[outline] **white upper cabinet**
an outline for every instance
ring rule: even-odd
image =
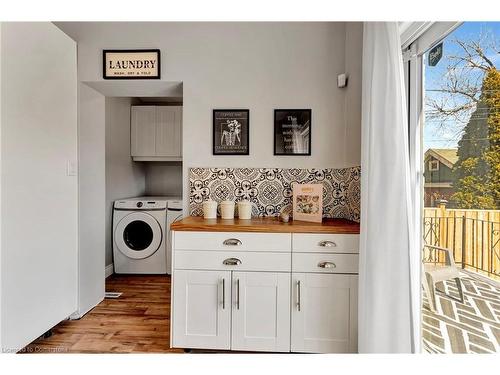
[[[134,157],[141,157],[154,156],[156,147],[155,145],[156,133],[156,106],[133,106],[131,110],[131,155]]]
[[[132,106],[131,111],[131,155],[135,161],[178,161],[182,160],[182,106]]]
[[[181,120],[182,112],[182,107],[178,106],[164,106],[162,107],[156,107],[156,137],[155,141],[156,151],[156,156],[163,157],[169,157],[180,158],[181,156],[182,135],[181,130],[182,118]]]

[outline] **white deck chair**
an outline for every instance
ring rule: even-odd
[[[464,302],[462,286],[460,279],[459,269],[456,267],[451,250],[450,249],[429,245],[424,245],[424,248],[428,248],[432,252],[445,252],[445,264],[436,262],[426,262],[424,258],[424,265],[423,269],[425,277],[423,281],[424,289],[428,298],[430,309],[435,312],[436,307],[435,288],[435,284],[441,281],[445,281],[450,279],[454,279],[457,285],[459,295],[462,303]]]

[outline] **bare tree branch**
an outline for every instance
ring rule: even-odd
[[[428,120],[438,122],[441,127],[447,127],[451,123],[458,122],[464,124],[468,122],[471,115],[476,109],[481,97],[482,81],[485,73],[491,69],[497,69],[491,56],[500,55],[500,45],[490,32],[479,36],[478,40],[461,40],[456,38],[450,41],[458,48],[458,52],[446,56],[448,63],[445,76],[439,86],[430,90],[426,96],[426,115]]]

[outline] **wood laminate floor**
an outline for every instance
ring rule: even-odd
[[[63,321],[52,329],[53,336],[37,339],[21,352],[28,353],[183,353],[183,349],[173,349],[169,348],[170,336],[170,276],[113,275],[106,280],[106,291],[123,293],[118,299],[106,299],[79,320]],[[437,286],[446,293],[436,293],[438,310],[434,312],[429,311],[424,294],[423,323],[424,349],[429,352],[440,353],[500,353],[500,288],[491,283],[485,283],[469,273],[462,276],[465,298],[465,303],[458,302],[458,292],[453,282],[447,282]],[[214,352],[212,351],[192,351],[196,352]]]
[[[184,353],[179,349],[173,349],[169,348],[170,336],[170,276],[113,275],[106,280],[106,291],[123,293],[118,299],[106,299],[79,320],[63,321],[52,329],[52,336],[35,340],[22,351],[26,353],[169,353]]]

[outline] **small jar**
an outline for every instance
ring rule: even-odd
[[[235,202],[226,200],[221,202],[220,205],[221,218],[224,219],[234,219]]]
[[[238,202],[238,213],[239,219],[245,220],[249,220],[251,219],[252,211],[252,205],[250,201],[246,200],[241,200],[243,201]]]
[[[208,200],[203,202],[202,207],[203,205],[203,213],[204,219],[216,219],[217,217],[217,202],[212,200]]]

